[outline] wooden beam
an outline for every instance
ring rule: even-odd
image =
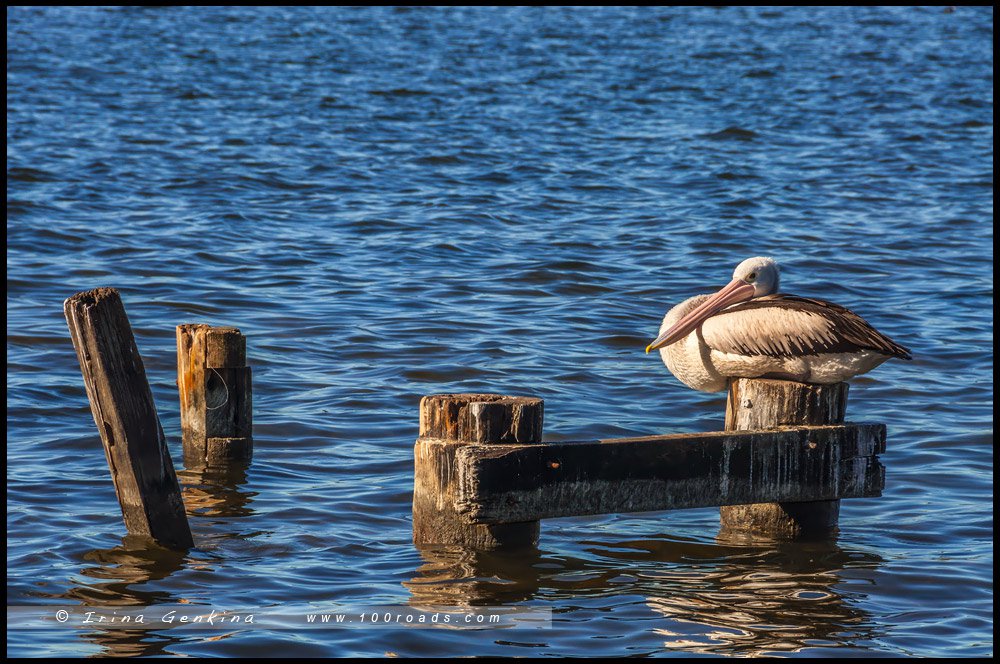
[[[64,310],[81,368],[93,416],[100,434],[126,527],[130,534],[151,538],[163,546],[182,550],[192,547],[193,543],[176,476],[145,372],[125,310],[117,289],[100,288],[72,296],[65,301]]]
[[[219,467],[245,462],[252,457],[252,369],[246,365],[246,339],[239,329],[232,327],[213,327],[203,324],[186,324],[177,326],[178,387],[180,396],[182,435],[185,465],[190,468]]]
[[[493,524],[591,514],[649,511],[780,501],[812,501],[881,495],[885,475],[876,455],[885,450],[885,426],[881,424],[855,424],[840,426],[793,427],[764,431],[682,434],[573,443],[567,442],[526,445],[466,445],[453,450],[455,484],[442,499],[453,499],[454,510],[470,523]],[[425,447],[444,446],[444,441],[424,440]]]

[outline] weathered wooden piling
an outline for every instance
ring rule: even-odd
[[[177,326],[178,387],[180,396],[182,436],[185,465],[190,468],[216,467],[247,460],[252,456],[252,371],[246,362],[246,339],[239,329],[232,327],[214,327],[203,324],[187,324]]]
[[[730,383],[725,426],[726,431],[769,429],[782,426],[805,425],[831,425],[844,423],[847,403],[848,383],[829,385],[807,384],[781,380],[755,379],[736,379]],[[720,522],[722,531],[732,534],[743,534],[783,539],[832,533],[838,526],[840,500],[823,500],[804,502],[777,502],[724,506],[720,507]]]
[[[64,310],[80,365],[93,416],[101,437],[125,524],[129,534],[147,537],[168,548],[185,549],[192,547],[193,543],[178,483],[141,358],[119,292],[112,288],[99,288],[72,296],[65,301]]]
[[[413,515],[414,542],[418,544],[455,544],[482,550],[499,549],[535,545],[539,535],[539,523],[536,518],[510,523],[473,523],[460,513],[456,504],[462,482],[475,479],[462,476],[455,459],[459,451],[470,446],[487,445],[501,447],[514,444],[532,444],[541,442],[543,423],[543,403],[541,399],[490,394],[449,394],[424,397],[421,401],[419,437],[415,445],[415,461]]]

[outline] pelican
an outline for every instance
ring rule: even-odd
[[[679,380],[697,391],[714,392],[726,389],[729,378],[773,378],[810,383],[833,384],[867,372],[892,358],[911,360],[910,351],[875,329],[863,319],[848,309],[826,301],[778,293],[779,267],[772,258],[754,257],[743,261],[735,269],[732,281],[715,294],[695,296],[672,308],[664,318],[657,338],[647,346],[646,353],[658,349],[664,363]]]

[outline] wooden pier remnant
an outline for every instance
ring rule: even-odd
[[[730,383],[725,426],[726,431],[752,430],[801,425],[834,425],[843,423],[846,415],[848,383],[828,385],[808,384],[779,380],[753,379],[735,379]],[[840,500],[823,500],[804,502],[774,502],[724,506],[720,507],[720,524],[723,531],[732,534],[743,534],[785,539],[830,533],[838,529]]]
[[[819,518],[828,525],[832,508],[824,504],[846,498],[881,496],[885,472],[877,456],[886,449],[884,424],[842,424],[846,386],[768,386],[777,381],[751,380],[739,384],[744,401],[755,398],[750,407],[764,425],[758,428],[749,412],[734,408],[732,424],[723,432],[663,435],[578,442],[541,443],[541,400],[490,395],[445,395],[425,397],[421,402],[420,435],[415,446],[414,539],[419,544],[459,544],[480,550],[536,543],[539,519],[580,515],[706,507],[740,506],[722,516],[724,527],[730,518],[746,532],[795,537],[816,531],[811,522]],[[776,518],[761,519],[753,516],[761,503],[778,503],[786,516],[778,529]],[[537,425],[528,425],[505,409],[530,402],[537,411]],[[785,418],[765,414],[798,410],[809,424],[777,427]],[[769,395],[787,398],[770,406],[764,403]],[[789,518],[801,525],[806,527],[788,528]],[[836,423],[817,425],[811,422],[824,419]],[[520,434],[509,433],[516,421]],[[807,505],[801,511],[790,504]],[[796,515],[817,513],[807,519]]]
[[[543,422],[543,403],[541,399],[490,394],[445,394],[425,397],[420,402],[419,436],[415,446],[415,466],[413,508],[414,541],[418,544],[455,544],[482,550],[535,545],[539,534],[539,524],[537,516],[491,523],[475,522],[465,516],[463,482],[477,478],[461,475],[460,458],[464,450],[482,447],[505,449],[509,447],[529,447],[541,441]]]
[[[151,538],[164,547],[181,550],[192,547],[193,543],[176,475],[133,333],[118,291],[112,288],[99,288],[72,296],[64,302],[64,311],[80,365],[92,413],[100,434],[126,527],[130,534]]]
[[[246,337],[235,327],[214,327],[203,324],[186,324],[177,326],[178,387],[180,395],[182,435],[185,465],[190,468],[217,467],[248,460],[252,455],[252,371],[246,361]]]

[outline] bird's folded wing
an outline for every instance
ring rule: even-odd
[[[844,307],[820,300],[778,294],[755,299],[729,307],[705,320],[701,327],[701,334],[708,347],[721,352],[751,356],[789,357],[827,353],[848,353],[870,350],[891,356],[910,359],[909,351],[875,329],[863,319]]]

